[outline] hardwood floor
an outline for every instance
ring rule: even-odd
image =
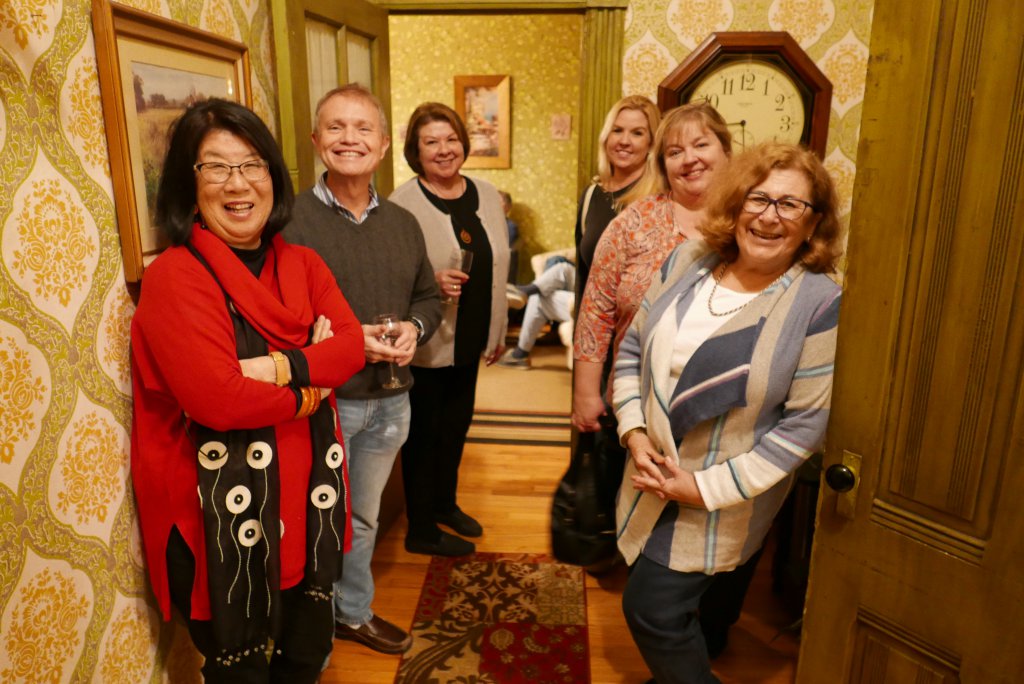
[[[480,520],[486,532],[476,545],[479,551],[549,553],[549,508],[551,495],[566,465],[568,448],[485,444],[467,444],[460,473],[460,505]],[[785,630],[792,620],[771,592],[768,570],[771,554],[766,551],[747,599],[744,614],[730,633],[730,645],[713,666],[723,684],[792,684],[799,642],[795,633]],[[601,580],[587,577],[587,601],[591,654],[591,681],[597,684],[642,684],[650,675],[633,643],[622,617],[620,600],[627,573],[621,568]],[[405,521],[402,515],[379,542],[373,563],[377,587],[373,611],[404,628],[410,627],[429,558],[405,552],[403,547]],[[353,643],[336,640],[330,666],[322,678],[322,684],[372,684],[393,682],[401,657],[380,655]]]

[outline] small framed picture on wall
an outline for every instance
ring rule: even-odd
[[[471,75],[454,77],[455,109],[465,123],[471,146],[466,156],[465,168],[479,168],[506,169],[511,167],[511,144],[510,75]]]

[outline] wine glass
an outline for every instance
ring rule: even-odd
[[[456,269],[468,275],[472,266],[473,256],[473,252],[462,248],[457,256],[453,256],[450,265],[451,268]],[[441,297],[442,303],[455,305],[458,304],[459,299],[458,295],[446,294]]]
[[[391,313],[379,314],[373,319],[376,325],[384,326],[384,330],[378,339],[383,343],[393,347],[397,339],[401,333],[400,327],[401,319],[395,314]],[[389,379],[383,383],[382,387],[388,389],[398,389],[403,387],[404,383],[396,376],[395,365],[393,361],[389,363]]]

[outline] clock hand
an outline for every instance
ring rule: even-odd
[[[739,126],[740,128],[739,145],[745,150],[746,133],[745,132],[746,123],[747,123],[745,119],[741,119],[739,122],[731,123],[727,123],[727,126]]]

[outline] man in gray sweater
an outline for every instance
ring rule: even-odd
[[[297,196],[292,218],[283,235],[288,241],[310,247],[318,252],[332,270],[343,293],[363,327],[366,367],[336,391],[350,479],[353,536],[351,551],[345,555],[341,579],[334,585],[335,637],[360,642],[382,653],[403,653],[412,645],[410,634],[371,612],[374,584],[371,569],[382,492],[389,477],[397,453],[408,435],[410,412],[408,392],[412,379],[408,366],[417,347],[431,336],[442,319],[439,295],[419,225],[411,213],[378,196],[370,182],[389,145],[385,115],[379,100],[362,86],[348,85],[328,92],[317,106],[313,142],[327,170],[313,188]],[[402,320],[393,346],[382,342],[385,327],[374,323],[375,316],[386,313],[394,313]],[[400,388],[385,387],[393,368],[402,384]]]

